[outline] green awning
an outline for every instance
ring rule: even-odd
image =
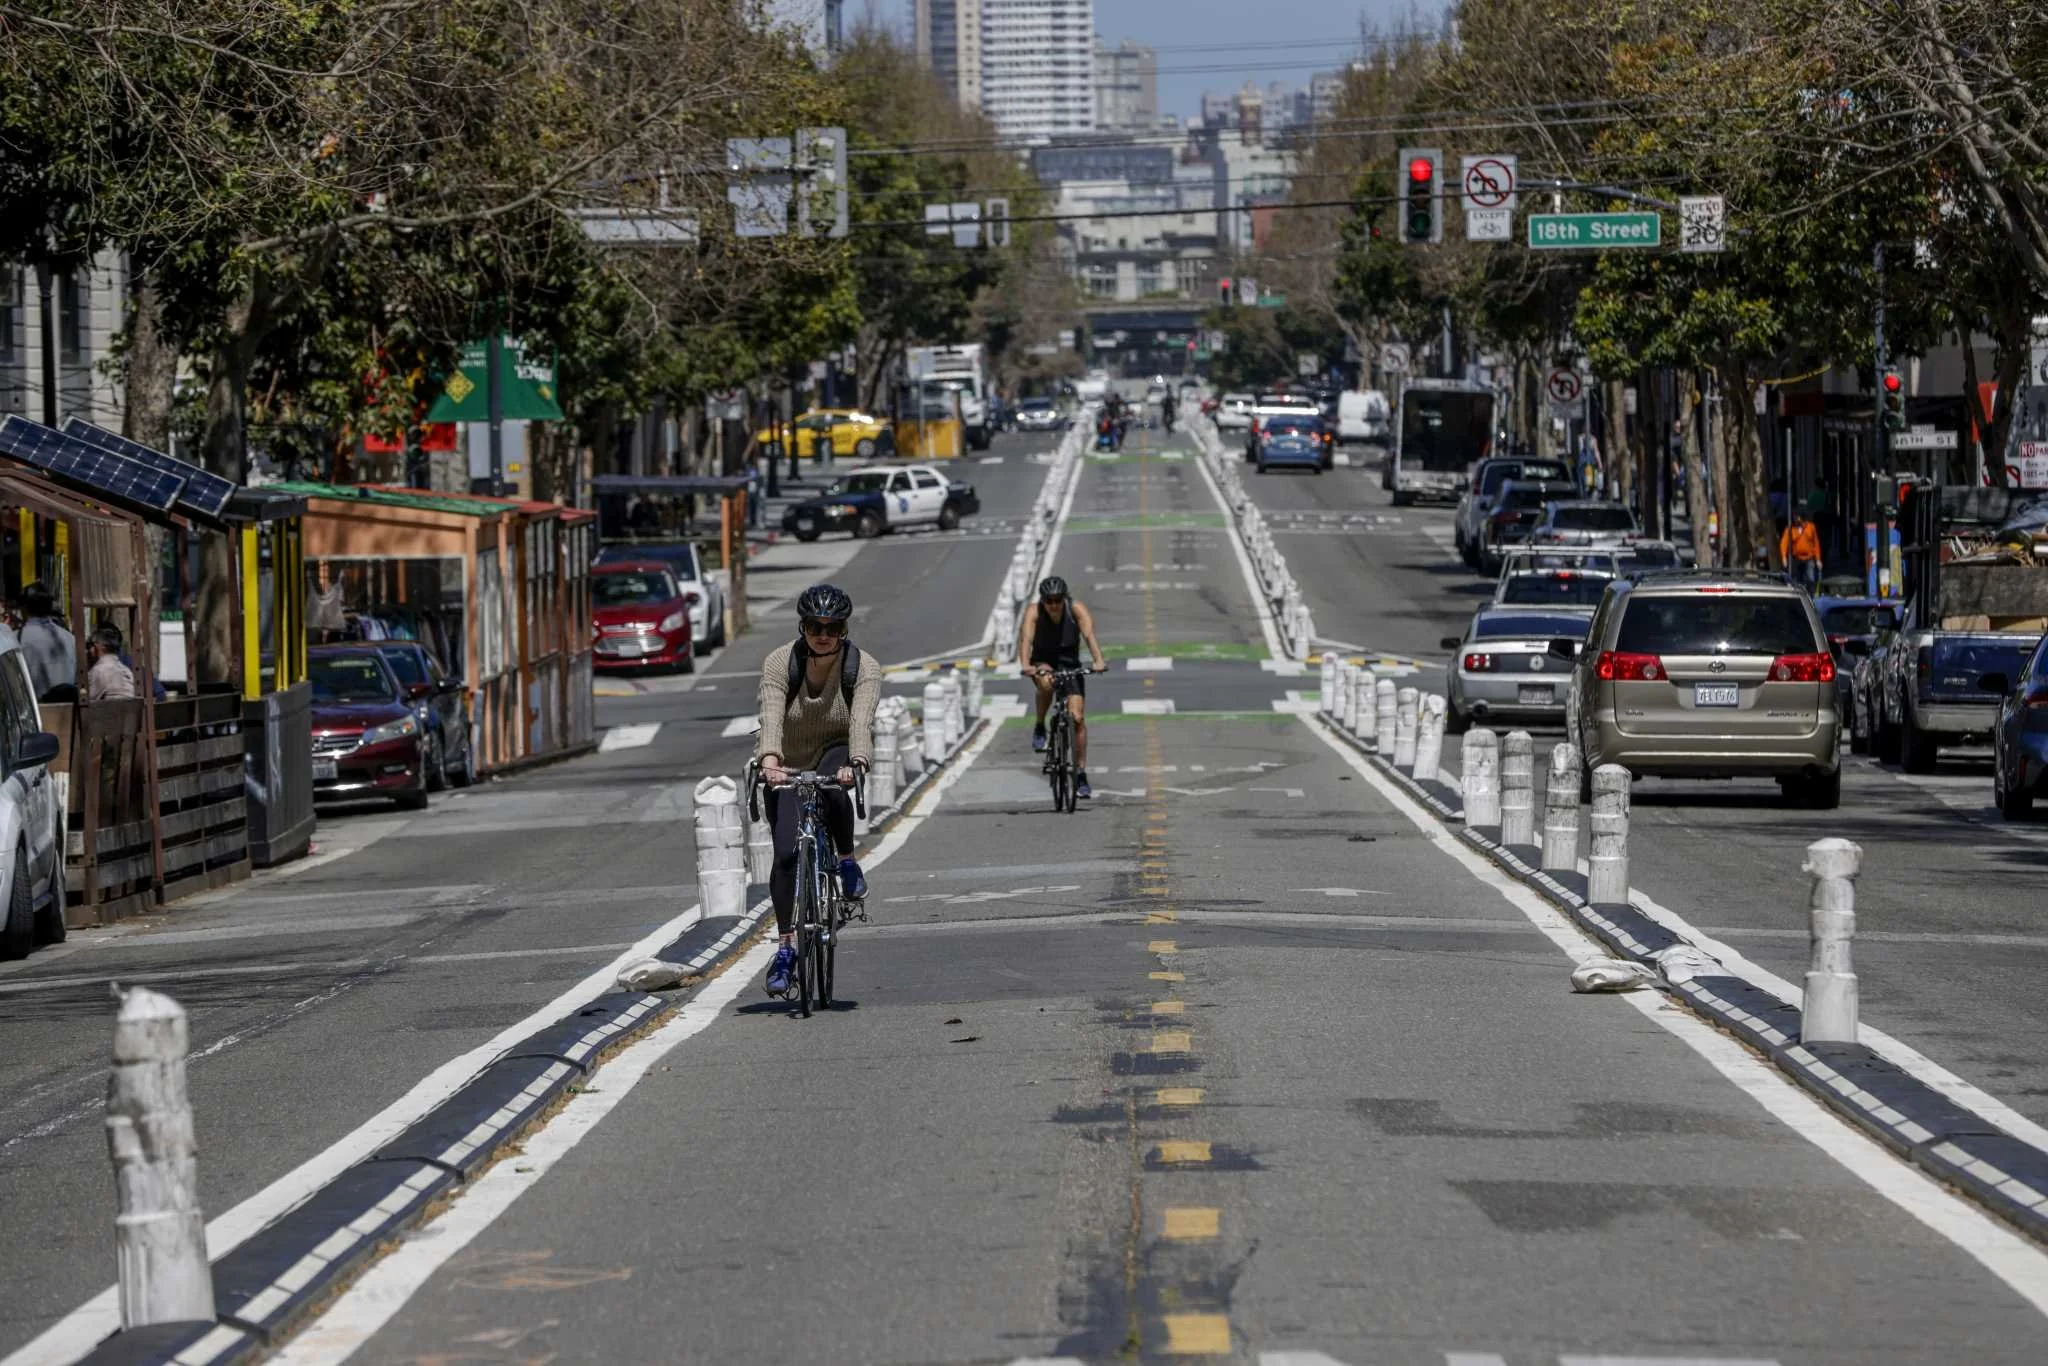
[[[527,359],[519,342],[505,337],[499,353],[500,410],[504,420],[559,421],[565,417],[557,402],[554,362]],[[487,377],[487,342],[477,341],[464,346],[457,372],[450,376],[426,418],[430,423],[489,421]]]

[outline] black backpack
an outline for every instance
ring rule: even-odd
[[[858,681],[861,655],[848,638],[841,646],[845,656],[842,668],[842,695],[851,710]],[[789,656],[787,686],[787,696],[797,698],[802,682],[804,667],[809,655],[807,643],[800,637],[794,644]]]

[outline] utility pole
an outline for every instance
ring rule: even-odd
[[[1883,376],[1888,362],[1885,337],[1884,244],[1880,241],[1873,247],[1873,263],[1876,287],[1875,294],[1874,345],[1872,379],[1873,406],[1870,475],[1882,474],[1886,466]],[[1871,487],[1866,477],[1866,488]]]
[[[53,303],[53,283],[51,266],[46,258],[37,263],[36,270],[39,299],[40,353],[43,418],[44,425],[55,428],[59,423],[55,310]]]
[[[496,497],[503,497],[505,492],[504,480],[502,395],[499,375],[502,351],[502,337],[495,314],[486,344],[486,387],[491,493]]]

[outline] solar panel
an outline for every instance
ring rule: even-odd
[[[235,483],[195,464],[167,454],[73,416],[66,419],[62,427],[63,433],[91,446],[135,461],[161,473],[181,477],[185,482],[177,501],[205,515],[219,517],[237,488]]]
[[[184,485],[183,477],[167,474],[16,415],[10,415],[0,422],[0,452],[31,466],[63,478],[88,490],[113,495],[131,504],[165,512],[171,511]]]

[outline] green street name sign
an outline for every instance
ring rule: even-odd
[[[1661,214],[1654,212],[1613,212],[1609,213],[1535,214],[1527,218],[1527,243],[1530,249],[1591,250],[1656,247],[1661,244]]]

